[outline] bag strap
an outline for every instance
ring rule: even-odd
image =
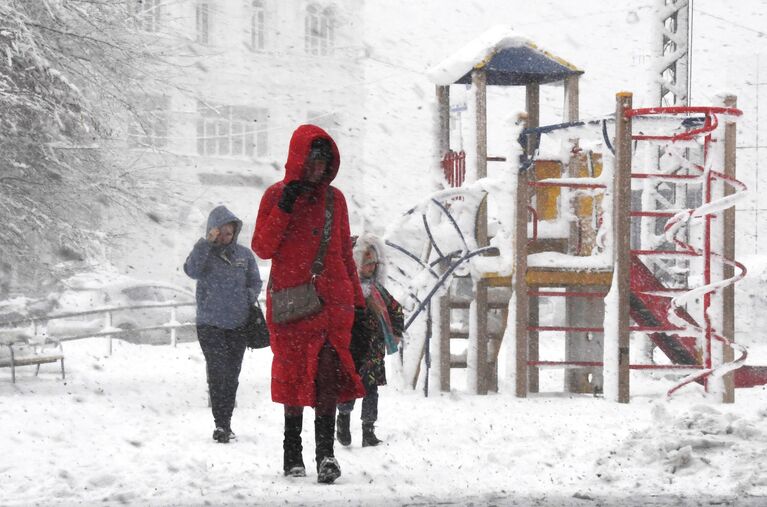
[[[310,271],[312,274],[312,280],[322,272],[324,268],[324,258],[326,253],[332,230],[332,225],[334,210],[334,194],[332,188],[328,187],[326,195],[325,220],[322,236],[317,254],[312,264]],[[272,279],[271,272],[267,286],[267,290],[272,291]]]
[[[326,193],[325,221],[323,229],[323,232],[318,251],[315,259],[311,266],[311,272],[314,278],[324,270],[324,258],[326,254],[331,235],[334,210],[334,196],[333,189],[329,186]]]

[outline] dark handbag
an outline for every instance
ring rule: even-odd
[[[320,312],[322,308],[322,302],[317,293],[314,283],[315,279],[324,269],[324,260],[331,233],[333,214],[333,192],[329,187],[326,196],[325,223],[317,255],[311,267],[311,281],[301,285],[273,291],[270,277],[269,290],[271,301],[271,312],[272,322],[278,324],[284,324],[297,321]]]
[[[322,303],[316,291],[313,281],[299,286],[292,287],[277,291],[272,291],[271,302],[272,322],[280,324],[293,322],[318,313],[322,307]]]
[[[257,349],[270,346],[270,335],[263,312],[257,302],[250,307],[248,322],[244,330],[246,338],[246,347],[253,349]]]

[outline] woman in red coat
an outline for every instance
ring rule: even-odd
[[[271,334],[271,346],[274,356],[272,366],[272,400],[285,406],[284,453],[284,474],[294,476],[306,476],[302,455],[301,433],[303,406],[315,407],[315,434],[318,481],[331,483],[342,474],[333,452],[336,404],[364,396],[365,391],[357,374],[349,349],[355,307],[364,308],[365,304],[353,257],[347,208],[343,193],[329,185],[338,172],[340,161],[338,149],[332,138],[322,129],[313,125],[302,125],[296,129],[291,138],[284,179],[268,187],[261,200],[251,247],[258,256],[272,261],[269,288],[267,292],[267,320]],[[312,279],[311,267],[318,251],[325,221],[326,194],[329,190],[334,195],[332,229],[324,260],[324,268],[314,282],[323,306],[320,312],[294,322],[279,324],[272,321],[272,292],[307,283]]]

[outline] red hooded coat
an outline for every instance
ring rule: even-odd
[[[365,392],[355,368],[349,349],[355,306],[365,307],[352,250],[346,202],[340,190],[330,186],[338,171],[340,161],[338,149],[332,138],[322,129],[313,125],[302,125],[296,129],[291,138],[284,179],[268,187],[261,200],[251,247],[260,258],[272,260],[271,275],[272,291],[307,283],[311,278],[310,267],[318,251],[324,223],[325,197],[328,186],[334,194],[334,209],[331,235],[324,261],[324,271],[315,279],[315,286],[324,304],[320,313],[292,323],[276,324],[271,321],[271,296],[267,289],[267,321],[271,334],[271,346],[274,356],[272,366],[272,398],[275,402],[293,406],[316,406],[315,383],[319,353],[326,340],[335,348],[341,363],[339,403],[364,396]],[[299,196],[290,214],[276,206],[287,182],[302,179],[304,162],[309,153],[312,141],[318,138],[328,139],[332,147],[333,159],[325,175],[315,191]]]

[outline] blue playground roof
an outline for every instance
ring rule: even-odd
[[[583,74],[583,71],[563,60],[537,48],[529,43],[524,45],[509,47],[497,50],[493,56],[481,63],[476,65],[477,68],[485,67],[487,75],[487,85],[510,86],[533,84],[542,84],[561,81],[569,76]],[[471,70],[454,83],[458,84],[471,84]]]

